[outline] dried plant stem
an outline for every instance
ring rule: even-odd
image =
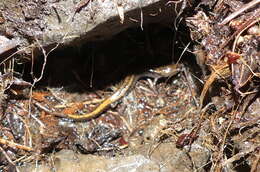
[[[11,141],[6,140],[2,138],[0,138],[0,144],[2,144],[6,145],[10,147],[21,149],[27,151],[33,151],[33,148],[26,146],[15,143]]]
[[[242,13],[250,8],[251,8],[260,3],[260,1],[258,0],[254,0],[244,5],[243,6],[243,7],[233,13],[223,20],[220,24],[220,25],[224,25],[226,24],[233,19]]]

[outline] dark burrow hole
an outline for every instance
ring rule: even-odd
[[[107,85],[116,83],[124,78],[124,76],[134,73],[141,73],[148,70],[148,69],[176,62],[181,56],[181,62],[192,67],[198,77],[201,73],[196,63],[191,50],[192,44],[188,47],[187,51],[183,52],[187,45],[190,41],[189,32],[185,26],[181,26],[176,33],[172,28],[157,24],[144,26],[144,31],[139,28],[130,28],[114,36],[108,40],[93,42],[88,42],[81,45],[72,46],[54,51],[48,56],[47,63],[42,80],[35,85],[42,87],[63,87],[68,91],[81,91],[101,89],[107,86]],[[33,75],[39,78],[43,63],[43,55],[35,60]],[[26,76],[26,80],[32,80],[30,73],[31,67],[29,63],[26,69],[29,71],[25,72]]]

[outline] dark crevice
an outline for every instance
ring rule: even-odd
[[[185,26],[181,26],[175,41],[174,58],[172,60],[172,51],[174,30],[169,27],[156,24],[152,24],[144,27],[144,31],[139,28],[134,28],[128,29],[116,35],[109,40],[93,42],[88,42],[79,46],[69,47],[68,48],[55,51],[48,56],[47,63],[43,79],[36,85],[43,87],[47,86],[52,87],[65,87],[70,86],[69,91],[74,91],[71,87],[76,88],[75,91],[83,91],[101,89],[112,83],[116,83],[123,79],[127,75],[131,73],[141,73],[151,68],[160,66],[176,62],[182,53],[189,40],[189,34]],[[35,60],[34,71],[34,76],[39,77],[43,61],[43,55]],[[196,64],[191,52],[185,52],[181,61],[187,61],[187,64],[192,65]],[[29,63],[26,67],[27,72],[25,72],[26,80],[31,80]]]

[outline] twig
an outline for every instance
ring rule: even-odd
[[[257,170],[260,160],[260,153],[258,152],[256,156],[256,158],[251,167],[251,168],[250,172],[257,172]]]
[[[7,146],[16,148],[21,149],[27,151],[33,151],[34,149],[30,147],[18,144],[14,142],[6,140],[2,138],[0,138],[0,144],[2,144],[7,145]]]
[[[242,157],[254,151],[257,147],[255,146],[251,147],[250,149],[246,149],[245,151],[237,153],[238,154],[233,155],[233,156],[222,163],[222,166],[224,166],[235,161],[240,159]]]
[[[250,8],[251,8],[260,3],[260,0],[254,0],[246,4],[241,8],[230,15],[221,22],[220,25],[224,25],[226,24],[233,19],[239,15],[243,12],[249,9]]]
[[[259,21],[260,11],[260,10],[257,10],[256,15],[248,19],[247,22],[240,26],[240,28],[231,35],[228,40],[223,43],[223,44],[219,46],[219,51],[221,50],[228,45],[229,42],[235,38],[236,35],[237,37],[237,33],[238,34],[243,30],[246,28],[250,27],[251,25],[252,27],[252,23],[256,23],[254,22]]]
[[[15,52],[6,58],[2,61],[1,60],[0,65],[4,64],[4,63],[10,59],[12,57],[20,52],[24,51],[29,48],[32,48],[34,46],[32,45],[27,46],[29,47],[25,47]]]
[[[240,36],[245,30],[252,26],[256,23],[260,21],[260,18],[258,17],[256,17],[256,19],[248,23],[248,21],[246,24],[244,28],[239,29],[239,33],[237,33],[235,40],[233,44],[232,51],[235,52],[235,47]],[[259,15],[260,14],[256,15],[259,16]]]
[[[5,157],[8,162],[14,166],[15,166],[15,164],[8,155],[4,149],[0,146],[0,150]]]

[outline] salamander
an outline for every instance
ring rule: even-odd
[[[159,78],[166,77],[170,77],[176,74],[180,71],[180,69],[179,65],[175,64],[171,64],[171,65],[164,66],[154,69],[149,70],[149,72],[146,72],[142,74],[137,75],[133,74],[126,76],[124,80],[118,90],[114,92],[111,96],[106,99],[91,112],[80,115],[76,114],[69,114],[65,115],[61,114],[54,114],[57,116],[61,117],[68,118],[79,121],[86,120],[88,120],[96,117],[106,110],[109,106],[119,100],[129,92],[130,90],[135,84],[138,79],[142,77],[151,77],[155,79],[154,83],[156,83]]]

